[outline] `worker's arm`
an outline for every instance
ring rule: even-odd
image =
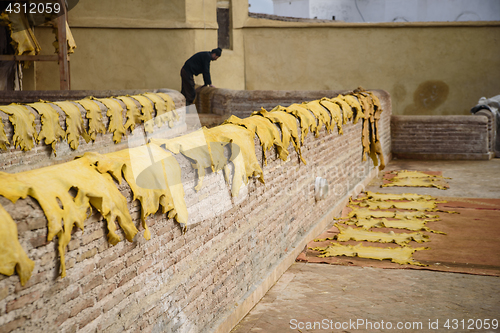
[[[207,86],[211,86],[212,84],[210,72],[210,66],[211,58],[207,58],[209,59],[205,59],[203,69],[203,74],[204,84]]]

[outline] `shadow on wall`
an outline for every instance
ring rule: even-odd
[[[415,91],[413,97],[413,103],[405,107],[403,114],[408,115],[428,115],[433,114],[433,110],[434,110],[444,103],[447,99],[449,92],[449,86],[445,82],[436,80],[429,80],[421,83]]]

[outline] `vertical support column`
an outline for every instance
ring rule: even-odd
[[[68,59],[67,49],[66,28],[67,11],[66,8],[65,0],[60,0],[59,2],[61,6],[62,14],[57,18],[58,34],[58,45],[59,47],[58,58],[60,74],[60,90],[69,90],[70,88],[69,72]]]

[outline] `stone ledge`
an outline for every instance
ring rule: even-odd
[[[494,153],[490,152],[486,153],[412,153],[402,152],[400,153],[392,151],[392,157],[395,159],[405,159],[428,160],[489,160],[494,157]]]

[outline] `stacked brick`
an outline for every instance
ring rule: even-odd
[[[217,208],[218,214],[205,215],[213,205],[210,200],[221,193],[220,185],[222,174],[207,173],[201,192],[194,191],[195,175],[187,159],[179,158],[183,176],[186,202],[194,223],[189,223],[187,232],[183,234],[179,224],[159,213],[148,217],[147,221],[152,237],[148,242],[142,236],[143,231],[131,242],[121,242],[114,246],[109,245],[104,235],[107,231],[102,217],[96,212],[85,223],[85,232],[75,231],[66,253],[67,275],[64,279],[58,278],[59,266],[54,244],[46,242],[47,231],[44,213],[34,199],[28,198],[19,200],[15,205],[0,196],[0,202],[17,223],[21,245],[36,263],[33,275],[23,288],[16,275],[10,277],[0,276],[0,325],[3,331],[10,332],[53,330],[71,332],[76,330],[107,332],[138,331],[151,332],[156,331],[213,331],[233,312],[236,305],[249,297],[252,292],[301,241],[323,216],[354,188],[368,177],[374,167],[371,160],[362,161],[361,122],[344,126],[344,135],[322,129],[317,137],[308,134],[300,151],[307,164],[301,163],[296,152],[291,148],[289,158],[285,162],[268,152],[267,166],[263,166],[261,145],[256,137],[255,144],[258,159],[264,172],[266,186],[253,179],[228,206]],[[379,123],[379,132],[386,161],[390,160],[390,103],[387,93],[376,91],[384,110]],[[137,201],[132,201],[132,192],[125,181],[117,187],[128,200],[128,208],[138,228],[140,224],[140,207]],[[331,189],[326,199],[318,202],[314,198],[314,180],[318,176],[328,179]]]
[[[391,120],[392,151],[395,158],[435,159],[490,159],[494,155],[489,150],[490,145],[489,143],[488,120],[485,116],[466,116],[451,115],[447,116],[393,116]]]

